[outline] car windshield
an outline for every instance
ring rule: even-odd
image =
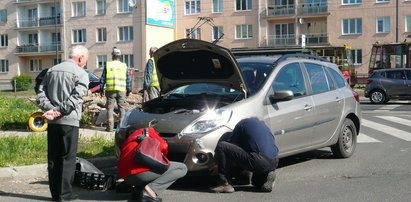
[[[96,75],[90,72],[88,72],[89,80],[92,81],[98,81],[99,79]]]
[[[244,63],[239,63],[241,70],[243,74],[249,89],[251,95],[252,95],[259,91],[263,84],[266,80],[268,76],[273,69],[273,64],[269,63],[247,62],[242,62]]]

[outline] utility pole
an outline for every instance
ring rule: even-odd
[[[398,9],[399,11],[398,0],[396,0],[396,5],[395,3],[396,7],[396,41],[394,42],[398,43],[398,14],[399,16],[398,11],[399,13]]]

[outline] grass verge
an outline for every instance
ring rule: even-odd
[[[16,166],[38,164],[47,163],[47,136],[42,134],[32,134],[26,137],[16,137],[16,136],[0,138],[0,167]],[[115,152],[114,151],[114,140],[106,140],[101,137],[96,137],[88,139],[80,138],[79,140],[77,156],[85,159],[109,156],[113,156]]]

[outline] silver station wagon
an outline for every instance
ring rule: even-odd
[[[157,67],[157,74],[160,81],[162,96],[144,103],[140,107],[128,110],[115,135],[117,152],[126,137],[136,129],[147,127],[153,119],[158,123],[154,127],[169,144],[169,160],[184,162],[191,173],[206,171],[214,164],[214,150],[219,140],[230,134],[237,123],[244,118],[256,118],[264,122],[271,130],[276,139],[280,153],[280,158],[307,151],[330,146],[334,155],[340,158],[350,157],[354,153],[360,128],[361,113],[358,94],[353,91],[345,81],[337,66],[321,58],[308,55],[285,55],[281,57],[259,57],[235,59],[229,50],[208,42],[191,39],[181,39],[168,44],[160,48],[154,56]]]

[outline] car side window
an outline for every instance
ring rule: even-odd
[[[306,87],[304,81],[303,75],[299,64],[297,63],[293,63],[285,66],[280,70],[275,79],[272,85],[272,89],[275,91],[284,90],[291,90],[293,93],[295,97],[306,95]]]
[[[314,94],[324,92],[329,90],[328,82],[323,67],[320,65],[308,63],[304,63],[305,68],[306,67],[308,74],[312,90]]]
[[[400,70],[395,70],[397,71],[387,71],[386,74],[386,78],[392,79],[396,79],[405,80],[405,78],[404,71]]]
[[[330,71],[338,87],[339,88],[344,87],[346,84],[344,79],[338,72],[333,69],[329,68]]]
[[[407,80],[411,80],[411,70],[407,70],[405,71],[407,79]]]

